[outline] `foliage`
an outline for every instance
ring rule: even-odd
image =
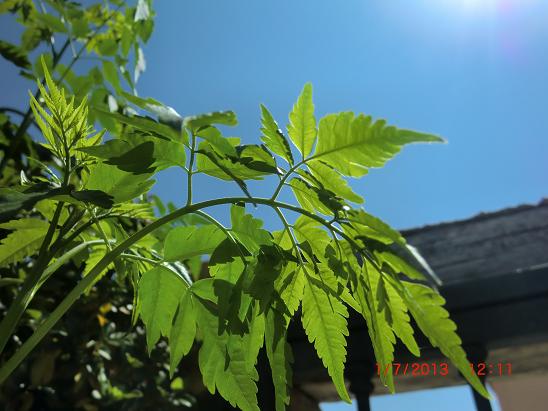
[[[204,386],[241,410],[257,410],[257,354],[265,346],[275,388],[277,410],[283,410],[289,402],[292,355],[286,329],[297,315],[343,400],[350,401],[344,382],[349,309],[363,314],[378,363],[384,368],[393,361],[396,337],[415,355],[420,355],[410,322],[412,317],[434,346],[441,350],[480,393],[488,393],[470,369],[453,324],[443,306],[443,299],[409,260],[413,259],[399,233],[358,206],[364,199],[350,188],[347,178],[364,176],[371,167],[381,167],[409,143],[443,141],[437,136],[397,128],[365,115],[348,112],[330,114],[316,121],[311,84],[306,84],[289,115],[289,125],[285,134],[266,107],[261,105],[262,144],[242,144],[240,139],[224,137],[221,126],[237,125],[234,112],[222,111],[184,117],[155,99],[138,97],[134,85],[145,66],[141,43],[148,40],[153,26],[150,2],[140,0],[134,8],[117,1],[84,9],[68,2],[46,1],[57,14],[41,13],[30,0],[4,2],[1,10],[15,12],[26,27],[20,46],[2,43],[2,55],[26,71],[30,68],[29,52],[56,34],[67,37],[62,50],[46,53],[24,75],[39,78],[37,95],[31,95],[30,108],[17,127],[6,114],[2,119],[4,157],[0,164],[6,188],[1,189],[0,228],[9,231],[0,245],[2,279],[14,296],[0,326],[0,349],[5,353],[13,351],[12,337],[20,321],[27,321],[38,298],[72,266],[73,290],[56,298],[33,324],[32,332],[0,369],[1,383],[26,359],[36,357],[35,347],[61,324],[63,316],[76,302],[78,307],[110,283],[114,290],[132,289],[133,324],[142,319],[149,353],[171,356],[162,363],[172,376],[178,374],[180,361],[196,349]],[[186,205],[167,209],[149,194],[156,173],[173,166],[186,172]],[[241,196],[193,202],[193,178],[197,173],[235,183],[243,191]],[[81,77],[70,70],[84,50],[100,59],[100,64]],[[253,212],[258,207],[270,208],[279,218],[281,230],[269,233]],[[275,181],[271,198],[256,198],[247,187],[247,180]],[[213,206],[225,206],[231,222],[227,227],[205,212]],[[110,382],[105,385],[109,397],[131,396],[131,384],[124,384],[126,392]],[[80,43],[81,47],[67,67],[61,63],[63,51]],[[289,186],[296,200],[291,205],[277,200],[281,191]],[[157,388],[163,399],[174,404],[183,399]],[[40,138],[32,139],[27,131],[33,120],[40,131]],[[381,373],[384,384],[394,391],[392,376]],[[103,143],[103,132],[93,131],[98,123],[109,136]],[[299,216],[294,222],[286,218],[288,211]],[[202,276],[202,263],[207,258],[207,274]],[[129,75],[128,65],[133,64],[134,76]],[[56,362],[49,353],[43,361]],[[148,395],[137,388],[136,395]]]

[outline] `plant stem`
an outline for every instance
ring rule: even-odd
[[[195,157],[196,153],[195,154],[196,138],[194,132],[192,132],[192,137],[190,150],[190,154],[188,170],[187,179],[187,201],[186,205],[188,206],[192,204],[192,185],[193,169]]]
[[[65,263],[72,258],[89,246],[105,244],[103,240],[91,240],[79,244],[63,254],[62,256],[57,259],[50,265],[46,269],[35,286],[32,293],[34,295],[45,281],[59,268]]]
[[[360,250],[362,249],[349,236],[320,217],[299,207],[265,198],[231,197],[210,200],[185,206],[174,211],[154,221],[122,242],[100,260],[93,268],[70,292],[47,318],[25,342],[20,348],[0,369],[0,384],[2,384],[13,371],[48,333],[85,291],[95,283],[104,269],[135,243],[147,235],[164,225],[184,215],[197,212],[202,209],[218,205],[235,204],[240,202],[266,205],[274,209],[281,208],[297,212],[310,218],[331,229],[349,241]],[[9,339],[11,332],[7,334]],[[2,329],[2,333],[7,333]]]
[[[138,261],[141,261],[149,263],[155,265],[161,265],[162,261],[150,259],[139,255],[133,254],[123,253],[119,256],[126,258],[131,259]]]
[[[235,245],[237,249],[244,266],[247,266],[247,262],[245,258],[245,253],[243,252],[241,244],[236,240],[232,234],[229,229],[228,229],[220,222],[213,217],[206,213],[202,211],[197,211],[193,214],[197,214],[205,218],[211,222],[219,228],[230,240]]]
[[[271,198],[272,200],[276,200],[277,197],[282,189],[285,182],[290,176],[293,172],[308,161],[308,159],[303,159],[303,160],[297,163],[288,170],[280,180],[280,181],[275,191]]]
[[[33,291],[42,274],[42,270],[46,267],[50,259],[49,255],[47,251],[57,226],[63,207],[64,202],[58,202],[54,214],[47,231],[38,254],[36,265],[25,279],[19,292],[10,306],[6,315],[0,324],[0,353],[2,353],[19,320],[27,307],[34,294]]]

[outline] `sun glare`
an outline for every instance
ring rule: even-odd
[[[519,9],[530,6],[537,2],[539,0],[439,0],[435,2],[442,5],[447,9],[472,14],[490,14],[511,13]]]

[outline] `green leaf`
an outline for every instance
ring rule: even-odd
[[[196,303],[198,325],[203,338],[203,343],[199,352],[199,366],[203,377],[203,381],[209,392],[214,394],[217,389],[220,395],[224,397],[232,406],[237,407],[244,411],[259,411],[257,403],[257,385],[258,375],[254,367],[250,371],[247,367],[248,362],[245,350],[245,339],[250,337],[229,334],[226,329],[220,333],[219,317],[213,313],[201,301]]]
[[[305,284],[306,281],[303,269],[297,264],[293,262],[288,262],[282,269],[282,270],[275,282],[274,287],[280,298],[279,301],[284,303],[284,307],[279,307],[286,314],[291,316],[295,313],[299,306],[303,297]]]
[[[46,27],[54,32],[65,33],[68,31],[62,21],[58,18],[51,14],[43,13],[35,13],[34,18],[40,22]]]
[[[154,137],[135,134],[133,139],[124,140],[122,139],[115,139],[107,141],[103,145],[81,148],[79,150],[98,158],[107,160],[105,164],[116,165],[120,170],[137,174],[159,171],[174,166],[184,167],[186,155],[184,145],[175,141]]]
[[[89,203],[99,207],[107,209],[111,208],[114,204],[113,197],[99,190],[81,190],[79,191],[72,191],[70,194],[71,197],[77,200],[85,203]]]
[[[124,203],[113,207],[111,211],[111,215],[125,217],[137,218],[150,220],[154,220],[156,217],[152,208],[152,204],[147,202],[141,203]]]
[[[234,126],[238,124],[236,114],[231,111],[220,111],[218,112],[214,112],[203,114],[193,116],[185,117],[183,123],[185,127],[188,127],[194,130],[198,130],[201,127],[207,126],[215,124],[219,124],[231,126]]]
[[[0,55],[17,66],[24,69],[31,69],[31,64],[26,53],[23,49],[5,41],[0,40]]]
[[[177,227],[171,230],[166,237],[164,245],[164,258],[168,261],[182,260],[207,254],[211,254],[216,247],[227,237],[216,225],[206,225],[201,227],[193,226],[187,226]]]
[[[312,99],[312,85],[308,82],[303,89],[289,116],[290,123],[288,127],[288,133],[290,138],[302,155],[303,159],[308,156],[311,152],[315,142],[317,133],[316,126],[316,121],[314,115],[314,107]]]
[[[306,242],[316,258],[321,261],[326,261],[326,248],[330,243],[331,239],[328,233],[320,227],[318,222],[308,217],[301,215],[295,222],[294,227],[295,235],[299,242],[303,243]],[[303,251],[308,252],[305,247]],[[314,258],[310,255],[311,260]]]
[[[285,411],[290,401],[290,394],[292,382],[292,369],[293,357],[291,347],[287,342],[287,323],[284,317],[275,311],[271,309],[267,314],[266,318],[265,341],[266,351],[272,373],[272,378],[275,391],[275,401],[276,411]]]
[[[401,257],[395,254],[388,251],[375,251],[374,253],[377,258],[381,261],[385,263],[394,270],[394,272],[398,274],[401,273],[412,279],[423,281],[425,280],[425,276],[421,272],[415,268]]]
[[[338,299],[346,304],[357,312],[361,312],[361,307],[350,293],[349,289],[345,286],[345,282],[338,272],[333,270],[326,263],[318,263],[316,266],[318,275],[322,283],[323,289],[333,297]]]
[[[405,345],[411,353],[418,357],[420,356],[420,350],[414,337],[414,331],[411,325],[407,307],[393,286],[388,282],[384,283],[389,305],[385,308],[390,312],[390,318],[389,322],[393,331],[396,335]]]
[[[219,154],[224,155],[235,156],[237,155],[236,150],[225,137],[223,137],[220,131],[216,128],[211,126],[207,126],[199,130],[196,134],[197,136],[202,138],[210,143],[210,144]]]
[[[117,122],[119,122],[133,127],[139,130],[157,135],[158,136],[167,138],[176,142],[185,142],[181,131],[178,131],[167,125],[159,123],[147,117],[135,116],[127,116],[114,112],[108,112],[94,106],[94,111],[102,115],[110,118]]]
[[[116,92],[120,93],[122,89],[121,86],[117,68],[115,64],[111,61],[107,60],[103,60],[102,65],[102,70],[105,78],[114,88]]]
[[[305,273],[306,279],[302,304],[302,323],[309,340],[314,346],[317,352],[333,381],[341,399],[350,403],[350,398],[345,388],[344,375],[344,364],[346,360],[346,336],[348,336],[347,321],[348,313],[344,304],[338,299],[330,295],[325,289],[320,278],[306,269]]]
[[[255,218],[250,214],[246,214],[244,206],[232,205],[231,210],[231,218],[232,226],[231,231],[234,237],[252,254],[257,254],[261,245],[268,245],[272,244],[272,239],[268,231],[262,229],[263,221]]]
[[[143,274],[139,282],[138,289],[138,296],[139,300],[138,305],[139,314],[146,327],[147,346],[150,353],[161,336],[169,337],[172,329],[172,321],[174,317],[179,303],[185,291],[186,287],[183,281],[176,276],[172,271],[162,266],[158,266]]]
[[[456,324],[449,318],[449,314],[443,306],[445,302],[444,298],[434,290],[428,287],[418,284],[406,282],[393,283],[400,296],[405,302],[417,324],[421,330],[433,346],[439,348],[444,355],[449,358],[471,385],[484,397],[489,398],[488,392],[477,376],[471,369],[465,352],[461,346],[462,342],[456,332]]]
[[[365,319],[377,362],[380,370],[380,377],[385,386],[393,393],[395,391],[392,371],[391,369],[394,358],[394,345],[396,341],[394,334],[387,320],[388,315],[386,300],[386,295],[380,274],[366,263],[364,263],[361,276],[358,280],[358,285],[355,291],[355,295],[362,309],[362,314]]]
[[[140,108],[148,111],[150,107],[159,106],[165,106],[157,100],[149,97],[145,98],[132,94],[125,92],[123,92],[120,94],[130,102]]]
[[[248,168],[260,172],[271,174],[280,174],[274,158],[264,146],[252,145],[237,146],[237,150],[239,154],[238,161],[239,162]]]
[[[102,37],[96,41],[97,46],[96,49],[97,54],[101,56],[115,56],[117,52],[118,48],[118,43],[115,39],[111,38],[106,38]]]
[[[373,216],[362,210],[352,210],[347,212],[347,222],[343,226],[345,231],[354,238],[370,238],[378,241],[384,244],[388,244],[395,243],[401,246],[405,246],[406,242],[399,232],[395,230],[378,218]]]
[[[360,204],[364,202],[363,198],[354,192],[345,179],[335,170],[326,164],[320,161],[315,161],[307,164],[314,178],[326,189],[347,200]]]
[[[5,267],[21,261],[27,257],[31,256],[38,251],[46,234],[49,225],[46,221],[34,218],[24,218],[26,219],[16,220],[0,224],[0,229],[9,230],[13,231],[0,241],[0,267]]]
[[[252,373],[256,365],[259,352],[263,345],[265,333],[265,316],[259,313],[258,304],[253,310],[251,319],[249,322],[249,332],[244,341],[243,347],[245,355],[246,355],[245,362],[248,372]]]
[[[105,245],[96,245],[90,249],[89,253],[85,260],[85,267],[82,274],[83,276],[87,276],[92,269],[102,260],[109,251]],[[105,267],[100,273],[97,277],[94,282],[95,283],[100,279],[110,270],[115,269],[115,265],[112,263]],[[90,286],[88,290],[92,287]]]
[[[261,104],[262,119],[261,117],[262,125],[262,135],[261,139],[270,150],[284,159],[291,165],[294,165],[294,160],[289,143],[271,114],[265,106]]]
[[[194,307],[193,295],[190,291],[186,291],[178,306],[169,339],[170,351],[170,375],[173,376],[176,369],[182,358],[190,351],[196,335],[196,311]]]
[[[390,159],[399,152],[403,145],[416,142],[443,142],[441,138],[437,136],[401,129],[391,126],[387,126],[384,120],[373,121],[371,117],[360,114],[356,118],[352,112],[345,112],[337,114],[331,114],[322,118],[319,125],[318,142],[316,149],[312,157],[315,160],[321,160],[331,166],[344,175],[354,177],[360,177],[367,173],[369,167],[381,167]]]
[[[254,299],[258,301],[262,311],[267,311],[276,295],[275,282],[280,276],[284,264],[283,255],[278,247],[274,245],[268,246],[261,246],[253,272],[252,277],[246,286],[246,290]]]
[[[277,169],[273,158],[265,151],[257,146],[239,146],[240,140],[237,138],[227,138],[226,140],[234,147],[237,152],[237,156],[223,156],[219,155],[217,150],[208,142],[202,141],[199,146],[197,161],[197,170],[202,173],[228,181],[237,179],[242,180],[261,180],[267,175],[277,173]]]
[[[331,209],[324,204],[320,199],[318,189],[310,185],[300,178],[293,178],[289,184],[297,201],[303,209],[314,213],[318,212],[325,215],[332,215]]]
[[[246,325],[246,318],[250,312],[252,301],[249,295],[243,294],[243,283],[246,267],[241,259],[237,259],[228,263],[209,265],[210,275],[215,278],[213,283],[215,295],[218,301],[218,316],[223,328],[228,328],[236,332],[241,333],[248,332],[248,328]]]
[[[120,203],[134,199],[140,195],[149,191],[155,181],[149,179],[150,174],[141,174],[137,175],[120,170],[118,167],[103,163],[99,163],[90,167],[89,172],[89,176],[85,188],[89,190],[98,190],[103,192],[112,197],[115,204]]]
[[[13,217],[19,210],[27,210],[33,207],[38,201],[70,193],[69,192],[69,187],[51,188],[49,186],[35,185],[20,191],[10,188],[0,188],[0,221],[5,221]]]

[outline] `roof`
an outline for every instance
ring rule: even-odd
[[[456,281],[466,281],[473,278],[486,277],[509,273],[543,264],[548,262],[548,199],[544,199],[535,205],[523,205],[494,212],[483,213],[468,219],[443,223],[407,230],[402,233],[409,243],[416,247],[428,263],[446,285]]]

